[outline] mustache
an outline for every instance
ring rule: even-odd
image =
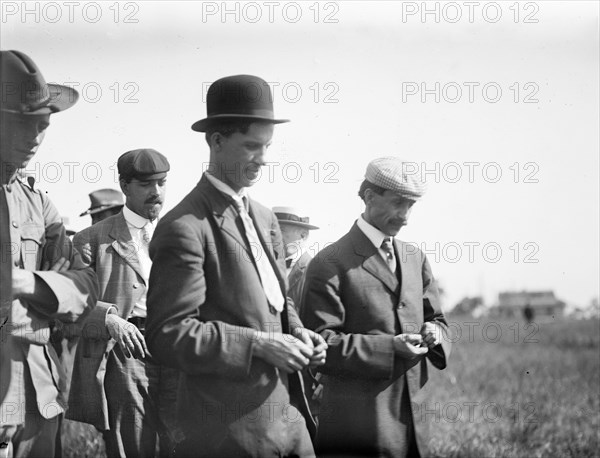
[[[150,198],[145,201],[146,204],[162,204],[163,202],[164,201],[160,198]]]

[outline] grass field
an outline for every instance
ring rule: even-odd
[[[561,320],[554,322],[537,322],[526,328],[523,322],[476,319],[449,315],[454,345],[448,368],[444,371],[430,370],[430,380],[425,389],[427,402],[419,405],[420,418],[428,423],[431,436],[429,457],[600,457],[600,323],[597,319],[582,321]],[[66,421],[63,432],[64,457],[105,457],[102,439],[92,427]]]

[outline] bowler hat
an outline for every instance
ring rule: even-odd
[[[258,77],[250,75],[236,75],[222,78],[212,83],[207,92],[207,117],[194,123],[192,129],[199,132],[205,132],[208,126],[215,121],[229,119],[244,119],[269,122],[274,124],[290,122],[286,119],[274,119],[273,99],[270,87],[266,81]]]
[[[1,111],[26,115],[48,114],[68,109],[77,102],[79,95],[73,88],[56,84],[48,84],[45,80],[37,66],[30,57],[19,51],[0,51],[0,68],[1,96],[0,107]]]
[[[122,207],[124,204],[123,196],[121,192],[114,189],[107,188],[95,191],[89,194],[89,196],[91,203],[90,208],[84,212],[79,215],[81,216],[90,215],[117,207]]]
[[[284,223],[301,227],[307,229],[312,230],[319,229],[319,227],[309,224],[309,217],[303,217],[299,216],[301,212],[291,207],[274,207],[272,209],[276,216],[280,224]]]
[[[117,165],[118,171],[121,179],[127,180],[133,178],[141,180],[155,180],[165,178],[170,168],[170,164],[164,155],[153,149],[137,149],[126,152],[118,158]]]

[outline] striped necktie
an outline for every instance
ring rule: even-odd
[[[279,312],[283,311],[284,302],[284,298],[277,278],[259,238],[253,222],[246,208],[244,201],[238,197],[234,197],[233,201],[239,213],[242,220],[248,241],[250,245],[250,250],[254,259],[268,302],[273,308]],[[256,247],[256,252],[252,248]]]
[[[393,273],[396,269],[396,263],[394,251],[391,237],[385,237],[381,245],[382,250],[386,253],[386,259],[388,266]]]

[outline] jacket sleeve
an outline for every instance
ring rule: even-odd
[[[340,287],[340,277],[335,264],[331,261],[329,256],[320,252],[310,263],[307,270],[305,288],[301,309],[303,321],[307,327],[321,334],[328,344],[326,364],[318,369],[322,373],[374,379],[389,379],[393,376],[394,362],[393,335],[374,335],[347,333],[343,332],[345,321],[345,307],[341,300]]]
[[[435,347],[430,348],[426,356],[434,366],[439,369],[445,369],[451,350],[451,340],[448,334],[448,328],[446,320],[441,310],[441,306],[439,298],[439,291],[435,282],[430,265],[425,255],[423,254],[422,270],[423,288],[423,304],[424,322],[432,322],[439,326],[441,335],[441,343]]]
[[[35,310],[43,315],[66,322],[74,322],[95,305],[98,295],[98,285],[95,272],[83,262],[80,254],[74,247],[66,232],[59,213],[44,193],[37,191],[41,197],[45,231],[45,241],[42,247],[41,260],[39,267],[52,266],[62,257],[68,260],[70,264],[69,269],[63,272],[58,272],[50,270],[36,270],[34,273],[36,277],[44,282],[52,292],[56,299],[42,304],[32,304]]]
[[[180,220],[159,223],[150,246],[150,255],[153,262],[150,276],[147,300],[148,312],[146,327],[146,338],[151,354],[163,364],[177,368],[188,374],[214,374],[220,376],[235,378],[242,378],[247,376],[250,370],[253,350],[253,340],[249,336],[251,329],[233,325],[220,321],[200,321],[199,311],[206,299],[207,286],[204,271],[205,251],[212,248],[205,246],[199,229],[191,226]]]

